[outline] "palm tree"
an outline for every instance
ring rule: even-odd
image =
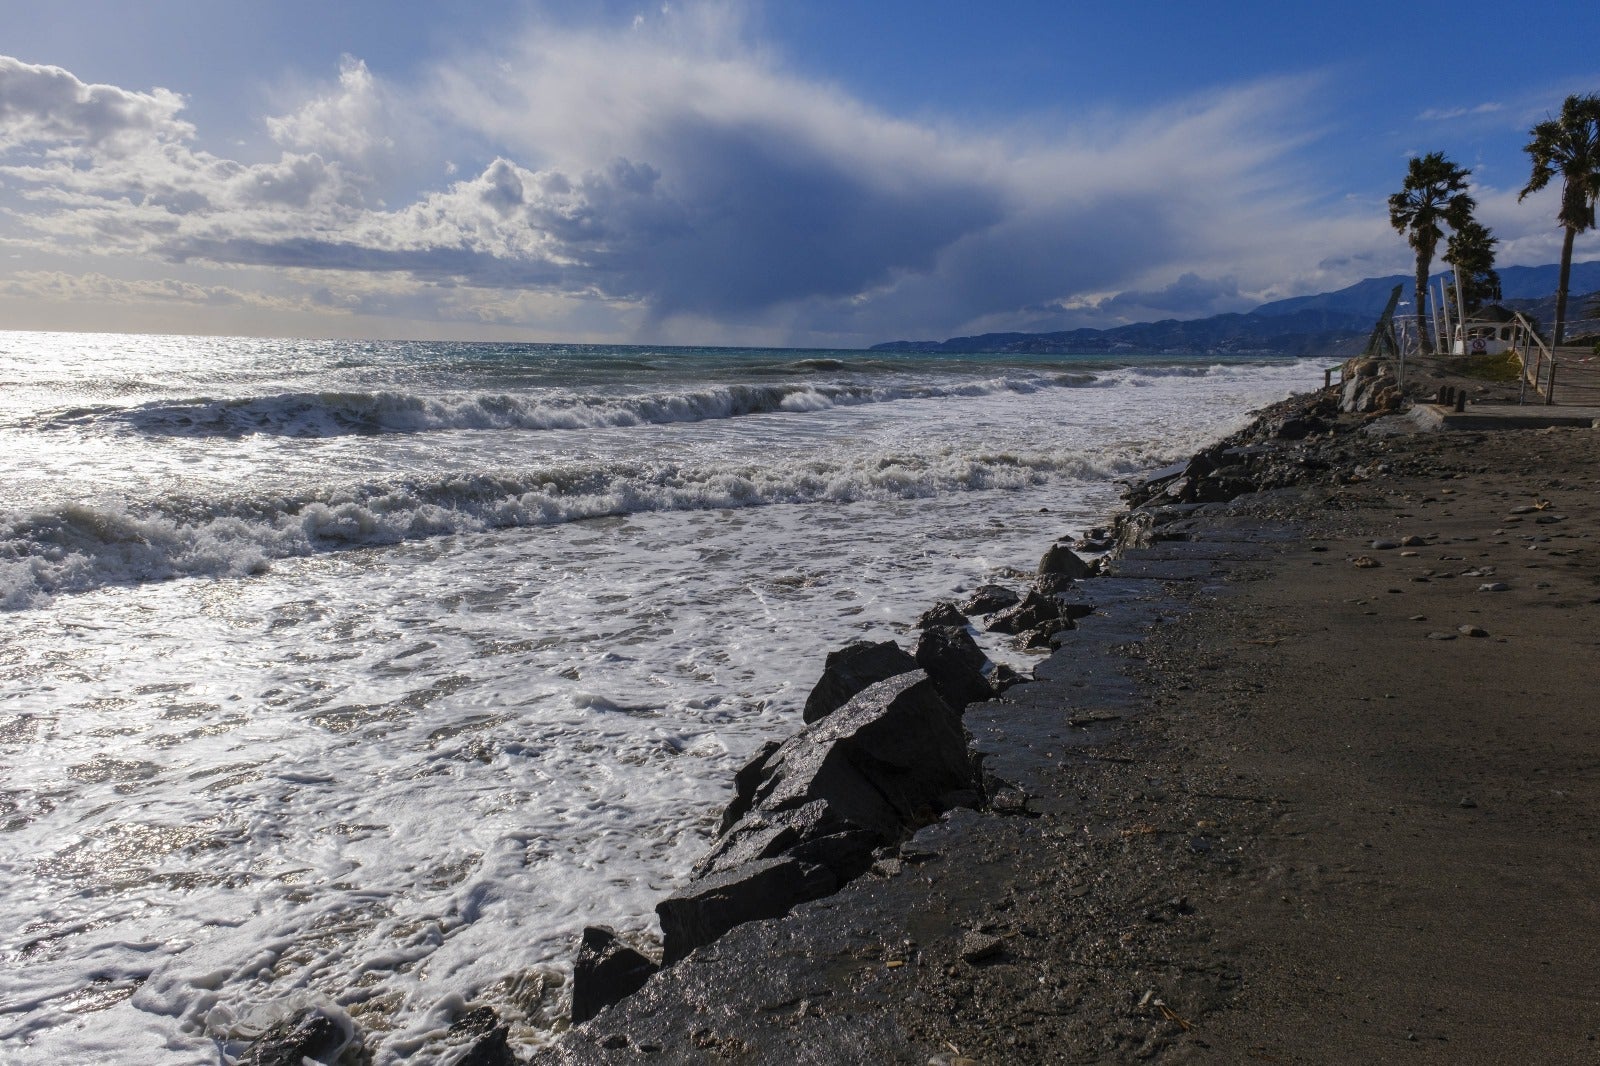
[[[1460,288],[1465,316],[1474,313],[1486,303],[1501,300],[1500,277],[1494,268],[1495,246],[1500,242],[1489,229],[1475,220],[1469,220],[1449,236],[1443,259],[1451,265],[1460,281]],[[1452,293],[1447,289],[1447,298]]]
[[[1596,223],[1596,202],[1600,197],[1600,96],[1573,94],[1565,100],[1559,117],[1537,124],[1530,132],[1531,141],[1524,148],[1533,160],[1531,178],[1519,196],[1519,200],[1546,187],[1559,172],[1562,178],[1561,205],[1557,217],[1564,234],[1555,313],[1554,342],[1557,346],[1563,341],[1573,243],[1577,234],[1594,227]]]
[[[1448,161],[1440,151],[1411,159],[1402,189],[1389,198],[1390,222],[1396,230],[1405,235],[1416,254],[1415,289],[1417,332],[1424,353],[1432,353],[1432,336],[1427,326],[1425,306],[1428,276],[1436,247],[1442,236],[1441,223],[1457,231],[1470,222],[1475,202],[1467,192],[1466,180],[1471,172]]]

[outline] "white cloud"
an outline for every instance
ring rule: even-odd
[[[29,64],[7,56],[0,56],[0,151],[23,145],[47,145],[57,150],[88,150],[99,153],[116,154],[140,150],[150,142],[177,142],[193,136],[194,128],[176,117],[184,105],[181,96],[161,88],[145,94],[106,85],[87,84],[59,67]]]
[[[1099,324],[1132,312],[1159,316],[1239,309],[1260,296],[1352,282],[1351,263],[1403,269],[1405,247],[1388,232],[1380,204],[1320,204],[1289,160],[1306,139],[1318,83],[1291,79],[1250,84],[1137,114],[1090,116],[1074,127],[975,130],[890,116],[831,86],[800,78],[747,38],[736,7],[678,6],[605,31],[539,23],[490,54],[464,55],[433,70],[426,84],[402,91],[347,56],[336,84],[308,93],[266,122],[281,157],[249,164],[200,151],[175,94],[86,86],[65,71],[3,61],[29,88],[0,112],[0,181],[21,197],[12,215],[41,247],[318,273],[329,281],[328,307],[351,306],[331,289],[360,290],[355,303],[377,314],[385,300],[459,319],[554,313],[661,336],[694,328],[708,335],[854,343],[896,335]],[[383,204],[398,171],[452,178]]]

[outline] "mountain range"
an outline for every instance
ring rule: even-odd
[[[1228,313],[1197,319],[1136,323],[1103,330],[1090,328],[1042,333],[1009,332],[950,338],[943,341],[894,341],[873,345],[870,350],[978,353],[1103,354],[1115,353],[1324,355],[1341,356],[1360,352],[1396,284],[1402,285],[1408,298],[1413,287],[1409,276],[1395,275],[1364,280],[1337,291],[1272,301],[1245,313]],[[1553,264],[1535,267],[1512,266],[1499,269],[1504,306],[1527,313],[1543,326],[1552,322],[1559,267]],[[1600,260],[1572,265],[1569,304],[1569,336],[1586,331],[1580,323],[1588,293],[1600,292]],[[1432,276],[1433,284],[1450,275],[1443,273]]]

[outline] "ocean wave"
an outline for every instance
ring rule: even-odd
[[[1101,481],[1148,465],[1149,456],[1134,453],[1087,458],[993,452],[969,455],[866,454],[847,461],[812,460],[784,466],[578,463],[521,471],[386,480],[262,496],[242,495],[217,500],[173,496],[144,504],[118,500],[67,503],[31,513],[0,514],[0,607],[15,609],[39,605],[55,594],[85,591],[105,585],[201,576],[236,577],[265,572],[274,560],[354,547],[390,545],[433,536],[651,512],[742,508],[775,504],[914,499],[954,492],[1025,488],[1059,476]]]
[[[241,437],[259,434],[310,438],[451,430],[558,430],[691,422],[915,399],[969,397],[1082,384],[1083,375],[1060,377],[1004,377],[945,384],[904,384],[888,387],[836,383],[736,384],[666,393],[608,396],[498,393],[427,394],[393,391],[355,392],[300,392],[237,398],[204,397],[157,401],[130,407],[102,404],[54,410],[32,420],[32,428],[44,430],[81,429],[98,425],[120,427],[150,436]]]

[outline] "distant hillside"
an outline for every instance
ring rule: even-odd
[[[1374,318],[1381,312],[1394,285],[1401,284],[1405,286],[1405,298],[1409,299],[1413,279],[1407,275],[1394,275],[1389,277],[1368,279],[1334,292],[1285,299],[1264,304],[1254,309],[1253,314],[1280,315],[1305,310],[1329,310],[1364,313]],[[1538,267],[1509,266],[1499,269],[1504,300],[1540,299],[1555,294],[1560,267],[1552,264]],[[1600,290],[1600,261],[1573,264],[1569,290],[1575,294]],[[1448,275],[1448,271],[1433,274],[1429,281],[1435,285]]]
[[[1246,314],[1232,313],[1185,321],[1173,320],[1132,324],[1104,330],[1085,328],[1068,331],[1036,333],[1010,332],[951,338],[941,341],[895,341],[873,345],[870,350],[982,353],[1083,354],[1148,353],[1177,354],[1265,354],[1289,356],[1325,355],[1333,357],[1359,353],[1396,283],[1404,286],[1407,299],[1412,288],[1409,277],[1399,275],[1364,280],[1339,291],[1269,302]],[[1505,303],[1528,312],[1544,324],[1552,320],[1558,266],[1507,267],[1500,270]],[[1600,261],[1572,265],[1570,315],[1581,319],[1588,293],[1600,292]]]
[[[873,351],[908,351],[1064,354],[1162,353],[1306,355],[1343,353],[1354,337],[1358,349],[1371,330],[1376,314],[1305,310],[1278,315],[1226,314],[1195,320],[1132,324],[1107,330],[1087,329],[1048,333],[995,333],[937,341],[897,341],[872,346]]]

